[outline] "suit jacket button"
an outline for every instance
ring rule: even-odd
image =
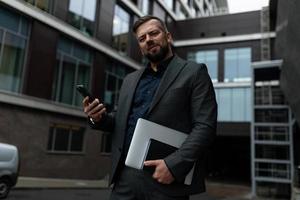
[[[119,151],[122,152],[122,148],[118,148]]]

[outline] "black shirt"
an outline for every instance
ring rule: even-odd
[[[128,118],[127,125],[126,134],[124,142],[124,148],[123,155],[127,155],[134,131],[138,118],[145,118],[157,89],[165,71],[166,71],[168,65],[174,56],[173,56],[162,62],[157,66],[157,70],[156,72],[150,67],[150,63],[148,63],[147,67],[144,72],[136,88],[136,89],[131,107],[130,113]]]

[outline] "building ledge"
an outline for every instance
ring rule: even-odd
[[[203,45],[218,44],[223,43],[242,42],[248,41],[261,40],[267,38],[274,38],[276,37],[276,33],[274,32],[269,32],[265,33],[257,33],[247,34],[237,35],[233,35],[222,37],[213,37],[207,38],[193,39],[177,40],[173,42],[173,45],[176,47],[185,47],[192,46]]]
[[[44,111],[49,112],[57,113],[77,117],[86,118],[85,114],[83,113],[82,109],[67,105],[63,104],[61,104],[48,100],[34,97],[20,94],[12,93],[0,90],[0,103],[3,103],[18,106],[35,109]]]

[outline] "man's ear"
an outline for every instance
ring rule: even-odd
[[[173,43],[173,38],[171,33],[169,32],[166,33],[166,34],[168,42],[171,43]]]

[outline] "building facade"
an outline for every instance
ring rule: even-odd
[[[109,176],[110,162],[110,134],[88,128],[81,106],[82,97],[76,92],[75,85],[82,84],[89,88],[92,94],[104,101],[108,109],[115,109],[119,89],[126,74],[141,68],[145,62],[140,53],[135,38],[130,29],[137,18],[146,14],[151,14],[159,17],[165,21],[174,38],[174,50],[180,56],[186,59],[206,63],[215,88],[219,109],[217,139],[212,149],[208,165],[208,176],[212,179],[236,181],[250,184],[255,178],[253,171],[255,167],[253,152],[253,138],[251,132],[251,124],[255,112],[253,104],[253,89],[252,64],[264,60],[274,60],[283,59],[283,63],[292,63],[291,54],[283,54],[289,58],[284,59],[280,50],[284,49],[285,34],[293,33],[292,27],[286,25],[286,20],[294,21],[287,14],[287,8],[292,9],[292,4],[270,1],[270,15],[268,9],[244,13],[228,14],[227,0],[115,0],[109,1],[99,0],[0,0],[0,142],[15,144],[21,152],[21,176],[84,179],[100,179]],[[293,114],[298,104],[295,99],[291,99]],[[281,81],[290,85],[293,80],[287,78]],[[300,159],[294,159],[296,164]],[[294,143],[293,148],[298,148]],[[295,153],[295,157],[300,157]]]
[[[75,88],[76,84],[82,84],[91,90],[92,94],[104,101],[108,109],[114,109],[119,89],[126,74],[142,67],[143,60],[134,37],[130,30],[134,21],[139,17],[146,14],[152,14],[160,17],[169,24],[177,20],[226,12],[226,1],[203,1],[199,0],[179,1],[166,1],[160,0],[154,1],[142,0],[136,1],[122,0],[118,1],[74,0],[66,0],[62,1],[54,0],[0,0],[0,102],[1,106],[0,141],[17,145],[21,153],[21,176],[87,179],[99,179],[109,176],[110,160],[110,137],[108,133],[92,130],[88,126],[81,107],[82,97],[77,93]]]

